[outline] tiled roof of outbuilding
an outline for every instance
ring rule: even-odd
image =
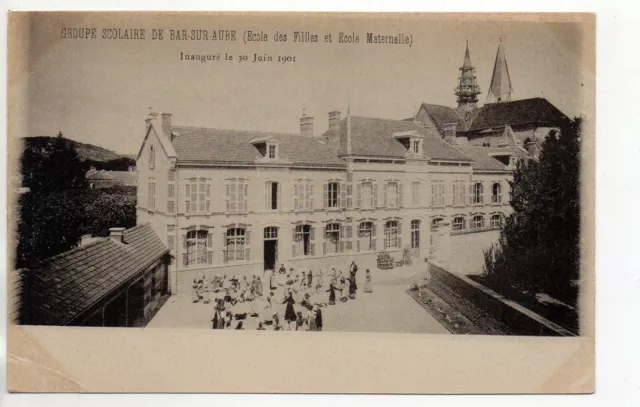
[[[534,123],[541,127],[552,127],[560,125],[563,121],[568,119],[561,111],[544,98],[532,98],[505,102],[487,104],[474,110],[466,124],[463,118],[455,108],[424,103],[422,105],[434,120],[441,132],[443,124],[457,123],[457,131],[475,131],[493,128],[500,128],[506,125],[515,126]]]
[[[158,237],[149,224],[143,224],[124,231],[123,244],[108,237],[58,255],[44,261],[29,271],[34,278],[31,294],[31,323],[39,325],[66,325],[82,313],[167,252],[167,248]]]
[[[258,149],[249,142],[258,137],[276,137],[280,142],[280,158],[298,165],[317,165],[346,166],[345,162],[337,156],[336,149],[325,144],[321,144],[316,137],[290,134],[235,130],[175,126],[171,129],[179,135],[173,139],[173,145],[178,155],[180,161],[192,161],[232,163],[254,163],[256,159],[261,157]]]
[[[399,141],[393,138],[394,133],[410,131],[416,131],[424,136],[423,143],[424,155],[432,159],[459,161],[471,161],[470,159],[438,136],[431,133],[424,127],[410,121],[351,116],[352,154],[355,155],[377,157],[404,158],[407,150]],[[347,118],[341,121],[341,140],[339,152],[341,155],[346,153],[346,146]]]
[[[464,146],[455,146],[461,151],[475,161],[473,165],[474,170],[499,171],[507,171],[507,166],[493,156],[491,155],[506,155],[508,154],[515,155],[520,158],[524,158],[528,155],[519,148],[515,147],[496,148],[477,146],[468,145]]]

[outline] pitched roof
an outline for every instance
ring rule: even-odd
[[[39,325],[65,325],[143,269],[169,251],[158,237],[149,224],[143,224],[124,231],[122,244],[110,238],[102,238],[95,242],[66,252],[45,260],[30,270],[34,278],[31,294],[31,323]]]
[[[544,98],[532,98],[507,102],[486,104],[479,110],[469,129],[471,131],[505,126],[506,125],[515,126],[525,124],[536,124],[539,126],[557,126],[568,119],[564,114]]]
[[[86,178],[90,180],[133,180],[137,179],[137,172],[131,171],[109,171],[102,170],[96,171],[86,174]]]
[[[441,131],[444,124],[449,123],[457,123],[458,131],[475,131],[492,128],[500,128],[506,125],[515,126],[525,124],[536,124],[540,126],[557,126],[568,119],[564,114],[547,100],[543,98],[532,98],[506,102],[486,104],[472,111],[467,124],[457,109],[445,106],[423,103],[422,105]]]
[[[423,136],[423,149],[424,155],[432,159],[463,161],[471,161],[470,159],[448,143],[419,124],[402,120],[398,120],[351,116],[351,125],[352,155],[397,158],[405,158],[406,148],[397,140],[392,135],[399,132],[416,131]],[[341,121],[340,148],[338,154],[346,154],[347,124],[347,117]]]
[[[528,155],[524,151],[516,147],[494,148],[468,145],[455,146],[462,152],[474,161],[473,166],[474,170],[497,171],[507,171],[507,166],[492,155],[507,155],[505,154],[515,155],[520,158],[524,158]]]
[[[257,138],[267,138],[274,137],[280,141],[280,158],[298,165],[317,165],[346,166],[345,162],[338,157],[335,148],[319,142],[316,137],[291,134],[221,129],[175,126],[171,129],[179,134],[172,142],[180,161],[192,161],[234,163],[242,163],[247,164],[254,163],[256,159],[261,157],[260,151],[250,142]]]

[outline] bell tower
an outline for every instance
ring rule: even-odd
[[[461,72],[459,79],[459,84],[455,89],[455,95],[457,96],[458,108],[464,112],[469,112],[477,107],[478,96],[481,92],[476,80],[475,69],[471,64],[470,55],[467,41],[464,59],[462,67],[459,68]]]

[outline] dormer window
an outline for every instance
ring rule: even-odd
[[[423,156],[422,147],[422,141],[424,136],[416,130],[410,130],[412,131],[398,132],[391,135],[402,144],[407,150],[406,155],[411,156]]]
[[[269,144],[268,147],[268,158],[272,159],[276,159],[277,157],[277,146],[273,144]]]

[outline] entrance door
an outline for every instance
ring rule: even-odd
[[[275,269],[277,262],[277,251],[278,227],[266,227],[264,230],[264,270],[271,270]]]

